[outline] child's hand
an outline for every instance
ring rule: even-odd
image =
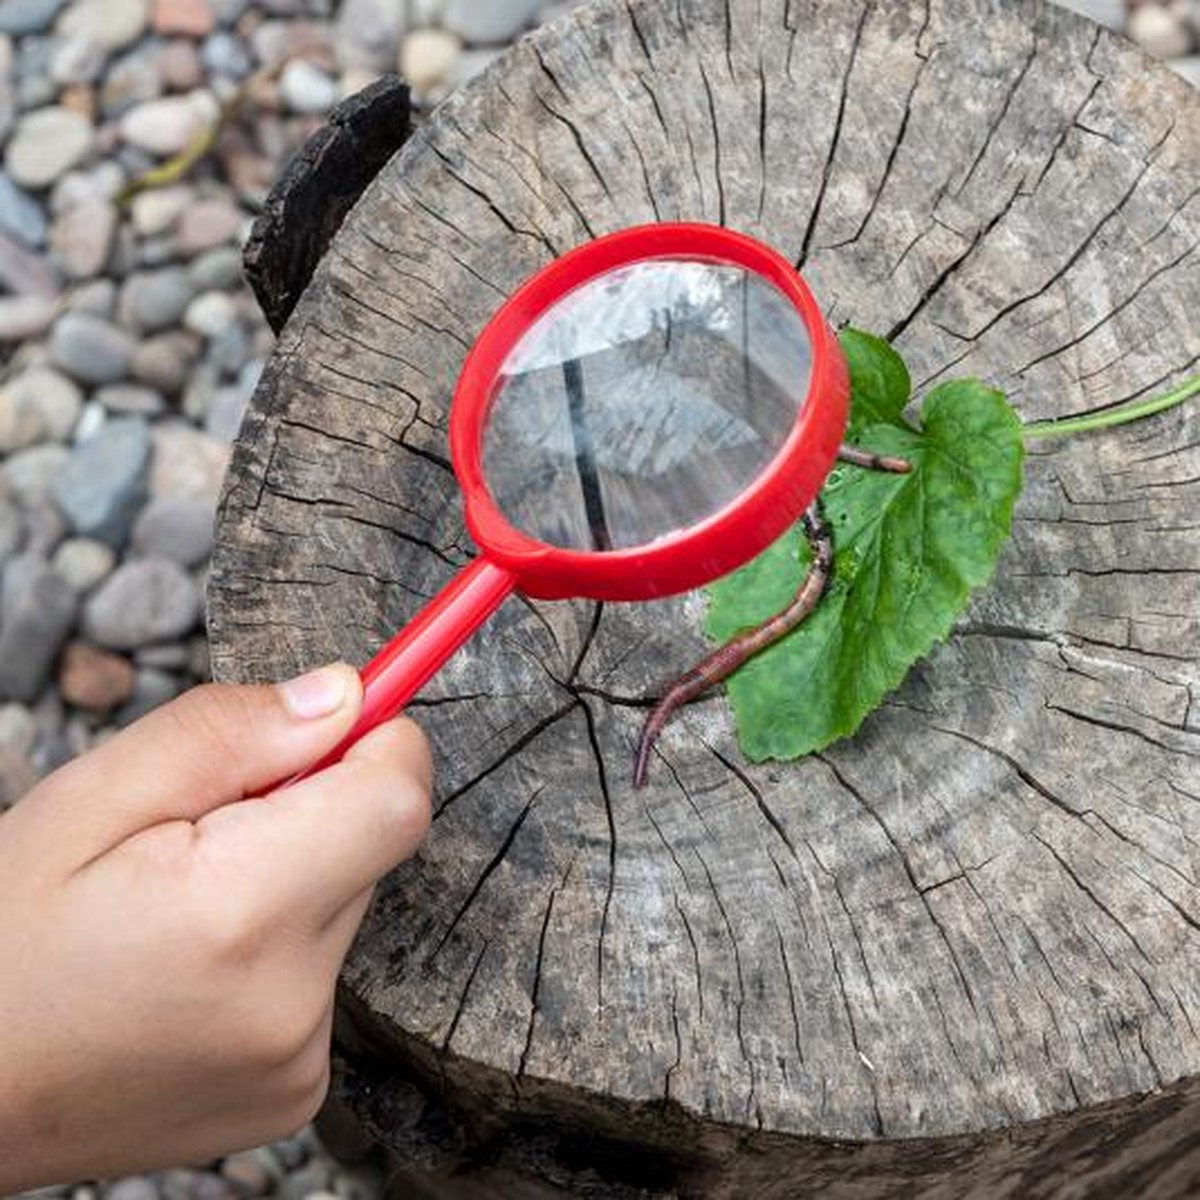
[[[424,738],[410,722],[397,722],[375,730],[334,767],[288,790],[246,800],[316,760],[350,731],[362,702],[358,676],[348,667],[334,667],[279,687],[208,687],[189,693],[53,775],[0,820],[0,1195],[38,1185],[196,1161],[287,1135],[312,1117],[326,1092],[334,982],[379,877],[414,853],[429,824],[430,762]]]

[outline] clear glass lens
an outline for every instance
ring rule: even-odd
[[[544,315],[513,349],[498,382],[484,439],[484,469],[492,496],[512,524],[543,543],[572,550],[600,551],[644,546],[696,524],[725,507],[759,477],[785,443],[808,393],[812,343],[795,305],[766,280],[739,267],[692,261],[651,260],[615,270],[572,292]]]

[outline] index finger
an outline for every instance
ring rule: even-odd
[[[357,896],[415,853],[429,828],[432,768],[427,741],[417,725],[403,718],[380,726],[355,745],[343,761],[310,778],[260,799],[247,800],[212,812],[197,825],[202,837],[237,840],[237,854],[254,853],[256,901],[270,911],[301,915],[310,926],[320,928]]]

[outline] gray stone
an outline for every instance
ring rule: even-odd
[[[238,235],[245,220],[244,215],[238,207],[227,198],[215,197],[198,202],[187,209],[180,218],[177,228],[177,243],[181,254],[189,258],[199,253],[229,242]]]
[[[201,60],[207,71],[216,76],[222,76],[235,80],[241,80],[253,70],[254,60],[249,50],[241,39],[225,31],[218,31],[206,40],[201,50]]]
[[[204,293],[194,299],[188,307],[184,317],[185,327],[204,337],[213,338],[219,335],[233,322],[237,319],[237,307],[231,296],[224,292],[213,291]]]
[[[319,114],[327,112],[338,100],[338,86],[335,80],[312,64],[302,59],[295,59],[285,68],[280,80],[280,93],[286,105],[294,112],[305,114]]]
[[[24,534],[24,526],[20,512],[14,504],[5,499],[0,501],[0,566],[20,548]]]
[[[201,500],[165,497],[151,500],[139,515],[132,532],[131,546],[136,553],[145,557],[169,559],[185,567],[195,567],[207,558],[212,551],[215,508],[213,504]]]
[[[7,703],[0,707],[0,750],[16,750],[26,754],[31,752],[36,741],[38,731],[34,716],[23,704]]]
[[[76,445],[81,445],[91,440],[102,431],[108,420],[108,413],[102,404],[93,399],[85,404],[78,423],[76,427],[74,440]]]
[[[199,351],[199,342],[196,336],[181,332],[171,332],[139,343],[132,360],[131,371],[135,379],[169,396],[177,395],[185,384],[188,372]]]
[[[41,208],[35,199],[23,190],[4,172],[0,171],[0,231],[13,237],[27,246],[34,249],[42,247],[45,243],[47,232],[47,224]]]
[[[188,271],[193,289],[198,292],[229,290],[239,287],[242,282],[242,260],[240,252],[234,247],[225,246],[213,249],[201,254],[191,262]]]
[[[0,32],[0,144],[6,139],[14,121],[16,108],[16,101],[14,93],[14,76],[13,63],[14,55],[12,38]]]
[[[187,668],[189,663],[189,649],[187,643],[175,642],[139,649],[135,655],[136,665],[166,671],[181,671]]]
[[[153,497],[171,496],[204,500],[215,503],[229,460],[229,448],[217,439],[184,423],[157,423],[152,431],[153,452],[150,489]]]
[[[307,1200],[315,1193],[323,1192],[328,1186],[331,1180],[331,1171],[328,1163],[318,1160],[314,1160],[290,1174],[281,1182],[277,1194],[281,1200]]]
[[[14,299],[32,296],[52,301],[58,299],[59,287],[57,276],[43,257],[34,251],[7,237],[0,235],[0,290],[15,293]]]
[[[54,488],[55,501],[76,534],[97,539],[119,548],[124,542],[146,493],[146,478],[150,446],[147,424],[142,418],[130,416],[109,420],[99,433],[76,449]]]
[[[116,564],[116,555],[113,548],[103,542],[88,538],[75,537],[62,542],[54,553],[51,565],[73,588],[81,596],[88,594],[111,574]]]
[[[122,324],[144,332],[157,332],[177,324],[194,296],[195,290],[187,270],[178,266],[169,266],[158,270],[137,272],[129,276],[122,288],[118,311]]]
[[[13,496],[24,510],[32,510],[40,503],[49,499],[54,482],[65,468],[71,457],[70,451],[65,446],[50,443],[30,448],[8,457],[3,467],[5,477]]]
[[[95,202],[114,202],[125,183],[126,177],[119,163],[108,158],[89,169],[78,169],[68,172],[56,182],[50,196],[49,205],[51,214],[57,216],[79,205]]]
[[[184,96],[174,96],[139,104],[127,111],[120,119],[120,133],[127,143],[157,155],[173,155],[182,152],[194,137],[211,127],[219,116],[219,105],[210,91],[199,90]]]
[[[130,384],[115,384],[99,389],[95,394],[95,400],[109,413],[151,416],[161,413],[166,408],[166,401],[162,394],[152,388]]]
[[[106,1189],[105,1200],[159,1200],[159,1193],[152,1180],[144,1177],[129,1177],[110,1184]]]
[[[77,112],[63,107],[46,107],[31,112],[19,119],[7,146],[5,160],[8,172],[17,183],[35,189],[45,188],[66,171],[87,157],[93,146],[94,137],[91,123]]]
[[[9,577],[23,562],[19,559],[10,561],[5,571],[3,624],[0,628],[0,696],[27,703],[35,699],[49,678],[58,652],[73,628],[78,610],[78,599],[70,584],[43,562],[32,563],[20,571],[20,579],[10,587]]]
[[[20,55],[16,56],[16,98],[18,107],[24,111],[41,108],[52,103],[56,99],[57,90],[49,72],[55,44],[51,38],[33,36],[22,39]],[[6,37],[3,44],[12,45]]]
[[[216,438],[231,443],[235,440],[243,420],[250,396],[237,384],[219,388],[216,392],[205,419],[205,429]]]
[[[1145,3],[1140,5],[1131,13],[1127,26],[1128,36],[1140,45],[1150,54],[1160,58],[1168,59],[1185,56],[1191,48],[1191,38],[1181,11],[1156,3]]]
[[[141,237],[150,237],[166,233],[194,200],[194,191],[185,184],[144,191],[132,200],[131,213],[134,227]]]
[[[0,386],[0,453],[8,454],[44,440],[66,441],[74,430],[82,408],[82,393],[72,381],[51,368],[38,366],[28,369]]]
[[[106,320],[112,317],[115,307],[117,292],[116,284],[110,279],[104,278],[90,281],[75,288],[70,295],[68,306],[71,311],[88,313]]]
[[[123,56],[110,67],[104,81],[100,95],[101,108],[105,116],[111,118],[119,117],[137,105],[152,101],[161,96],[164,84],[152,57],[140,49]]]
[[[143,646],[179,639],[192,631],[200,611],[199,599],[194,581],[178,564],[162,559],[140,559],[123,564],[101,586],[85,605],[83,626],[85,635],[100,645],[117,650],[135,650]]]
[[[336,44],[339,62],[343,69],[359,69],[378,74],[395,68],[399,44],[407,29],[405,0],[344,0],[339,12],[336,25]]]
[[[54,326],[51,342],[51,358],[54,364],[76,379],[86,384],[98,385],[117,382],[126,377],[137,344],[129,333],[103,320],[87,314],[69,312],[60,318]]]
[[[53,300],[37,295],[22,295],[18,296],[0,296],[0,343],[25,341],[39,336],[49,328],[56,315],[57,307]]]
[[[487,4],[475,0],[448,0],[444,9],[443,24],[471,44],[496,44],[509,41],[529,25],[537,13],[542,0],[488,0]]]
[[[0,32],[14,36],[23,36],[42,32],[49,26],[62,6],[63,0],[0,0]]]
[[[130,724],[177,697],[182,692],[182,684],[178,676],[152,668],[140,668],[136,672],[132,699],[116,714],[115,723],[119,728]],[[220,1195],[220,1200],[235,1200],[225,1193]]]
[[[219,382],[219,372],[215,365],[207,361],[200,364],[192,373],[183,394],[182,409],[185,415],[199,424],[203,424],[213,404]]]
[[[50,243],[57,262],[68,277],[77,280],[89,279],[101,273],[108,262],[117,225],[116,207],[104,200],[93,200],[70,208],[56,219],[51,231]]]
[[[120,49],[136,41],[146,28],[150,0],[74,0],[58,20],[55,31],[61,36],[80,36],[100,42],[110,50]]]
[[[252,351],[250,335],[243,322],[238,319],[227,325],[210,340],[207,359],[224,377],[235,377],[248,362]]]
[[[89,37],[74,35],[61,41],[55,50],[51,65],[51,76],[55,83],[61,87],[77,84],[92,84],[101,76],[108,57],[108,51],[102,42]]]

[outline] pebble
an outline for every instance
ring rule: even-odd
[[[438,29],[415,30],[404,39],[400,56],[400,72],[417,94],[426,94],[443,85],[452,77],[462,51],[461,41],[454,33]]]
[[[75,431],[74,440],[77,445],[81,445],[93,439],[104,427],[108,420],[108,413],[102,404],[94,399],[85,404]]]
[[[50,38],[28,37],[21,41],[21,53],[13,60],[10,55],[0,53],[0,57],[9,58],[9,69],[5,71],[5,85],[10,83],[11,68],[14,64],[17,74],[15,92],[17,106],[24,111],[41,108],[54,102],[56,89],[50,74],[50,67],[55,43]],[[11,48],[11,42],[5,36],[3,46]]]
[[[129,1177],[110,1184],[106,1190],[106,1200],[158,1200],[157,1190],[151,1180],[143,1177]]]
[[[187,92],[200,87],[204,81],[204,68],[194,42],[183,38],[176,38],[164,45],[157,56],[157,69],[168,89],[175,92]]]
[[[98,539],[118,548],[123,544],[145,496],[150,443],[147,424],[143,418],[130,416],[111,420],[92,438],[77,448],[54,489],[54,499],[76,534]]]
[[[0,696],[25,703],[35,701],[48,680],[59,651],[74,625],[78,609],[78,598],[68,583],[45,563],[27,557],[10,561],[4,573],[3,625],[0,629]]]
[[[486,4],[477,0],[447,0],[442,19],[444,26],[457,34],[466,42],[476,44],[495,44],[511,40],[530,24],[541,6],[543,0],[487,0]]]
[[[173,331],[141,342],[134,353],[131,365],[131,373],[134,379],[168,396],[177,395],[184,386],[189,368],[199,352],[199,341],[195,336],[181,331]]]
[[[35,199],[18,186],[6,172],[0,171],[0,232],[10,235],[34,250],[44,245],[47,234],[47,224],[41,208]]]
[[[37,737],[37,727],[33,714],[23,704],[7,703],[0,707],[0,750],[15,750],[27,754],[32,751]]]
[[[198,365],[191,375],[183,394],[181,408],[186,416],[197,423],[203,423],[212,406],[219,383],[219,372],[216,366],[210,362],[206,361]]]
[[[1182,14],[1160,4],[1140,4],[1130,15],[1127,27],[1128,36],[1140,45],[1151,55],[1161,58],[1174,58],[1186,55],[1191,47],[1191,37],[1184,22]]]
[[[7,35],[0,32],[0,142],[7,138],[15,117],[16,105],[16,98],[14,94],[14,76],[13,63],[14,55],[13,40]]]
[[[336,81],[327,74],[303,59],[295,59],[287,65],[280,79],[280,93],[286,105],[294,112],[308,114],[319,114],[327,112],[338,102],[339,90]]]
[[[393,69],[400,41],[407,28],[405,0],[343,0],[335,27],[338,58],[343,70],[360,69],[376,75]]]
[[[93,127],[87,118],[66,108],[54,106],[38,109],[20,117],[6,149],[5,161],[8,172],[19,185],[35,189],[46,188],[66,171],[86,158],[94,144]]]
[[[117,60],[109,69],[101,89],[100,100],[102,111],[106,117],[115,118],[131,110],[134,106],[154,101],[162,94],[164,82],[151,56],[135,50]]]
[[[190,206],[184,211],[178,223],[176,241],[180,253],[189,258],[203,251],[211,249],[229,241],[239,232],[244,220],[243,213],[236,205],[225,199],[219,198],[201,201]]]
[[[0,284],[9,291],[21,295],[35,295],[44,299],[55,299],[59,291],[59,279],[43,257],[7,238],[0,235]]]
[[[194,626],[200,611],[197,590],[190,576],[178,564],[162,559],[140,559],[122,564],[86,602],[82,627],[86,636],[101,646],[116,650],[135,650],[140,647],[177,639],[189,633]]]
[[[152,431],[153,452],[150,479],[150,492],[153,497],[175,497],[216,502],[229,460],[230,450],[217,439],[186,424],[159,423]]]
[[[60,17],[55,28],[59,36],[82,36],[98,41],[110,50],[121,49],[138,39],[146,27],[148,0],[74,0]]]
[[[115,716],[115,725],[122,727],[140,719],[150,712],[177,697],[183,689],[178,676],[152,668],[139,668],[135,674],[134,691],[130,701]],[[218,1179],[219,1189],[198,1190],[193,1192],[192,1200],[235,1200],[229,1195],[228,1188]]]
[[[327,1189],[331,1181],[331,1171],[327,1162],[314,1160],[297,1169],[283,1180],[277,1192],[280,1200],[308,1200],[315,1193],[328,1194]]]
[[[75,280],[90,279],[103,271],[109,259],[117,226],[117,212],[112,204],[104,200],[94,200],[73,207],[57,218],[51,230],[50,245],[56,260],[67,276]]]
[[[207,338],[215,338],[237,319],[237,310],[234,300],[227,292],[214,291],[202,294],[190,303],[184,316],[184,327],[197,334]]]
[[[165,411],[166,401],[162,394],[149,387],[131,384],[115,384],[99,389],[95,394],[95,402],[99,404],[110,414],[131,414],[143,416],[153,416]]]
[[[71,457],[70,451],[62,445],[49,443],[29,448],[9,456],[2,467],[12,496],[26,512],[30,512],[49,499],[54,482],[61,474]]]
[[[190,656],[187,643],[175,642],[139,649],[135,655],[136,665],[167,671],[179,671],[188,667]]]
[[[249,1152],[231,1156],[224,1161],[221,1167],[221,1175],[232,1184],[239,1196],[248,1198],[268,1195],[272,1191],[277,1176],[265,1164],[261,1153]]]
[[[102,319],[86,313],[68,312],[56,321],[51,339],[50,354],[53,363],[81,383],[97,385],[116,382],[125,378],[136,348],[136,342],[128,332]]]
[[[150,501],[138,517],[132,532],[131,546],[135,553],[145,557],[168,559],[185,567],[195,567],[205,561],[212,551],[215,516],[214,505],[209,501],[171,497],[162,497]]]
[[[214,30],[216,18],[214,12],[206,0],[154,0],[151,22],[155,32],[164,35],[182,35],[194,38],[203,38]]]
[[[1195,88],[1200,89],[1200,53],[1176,61],[1170,64],[1172,68]]]
[[[205,68],[215,75],[236,80],[242,79],[252,71],[254,64],[253,58],[242,40],[229,33],[219,31],[206,40],[201,50],[201,61]]]
[[[0,296],[0,342],[19,342],[38,337],[47,330],[54,321],[58,307],[54,300],[35,295],[19,296]]]
[[[135,679],[134,665],[125,657],[101,650],[85,642],[76,641],[67,644],[63,652],[58,669],[58,686],[63,700],[74,707],[98,713],[105,713],[129,701],[133,694]],[[107,1196],[114,1194],[111,1188]]]
[[[243,420],[250,396],[240,385],[231,385],[217,390],[205,418],[205,429],[215,437],[230,443],[235,440]]]
[[[185,185],[176,185],[142,192],[134,198],[131,204],[131,217],[134,228],[140,237],[147,238],[164,233],[171,229],[182,214],[194,200],[193,190]]]
[[[89,593],[112,573],[116,565],[116,555],[112,547],[103,542],[88,538],[74,537],[63,541],[55,551],[51,565],[70,584],[77,594],[82,596]]]
[[[177,324],[193,298],[195,290],[187,270],[178,266],[169,266],[158,270],[137,272],[129,276],[122,287],[118,310],[119,318],[124,326],[143,332],[159,332]]]
[[[48,367],[34,366],[17,375],[0,387],[0,453],[9,454],[42,441],[65,441],[71,436],[82,410],[82,395],[79,388],[67,377]]]
[[[210,127],[218,118],[219,106],[211,91],[199,89],[184,96],[175,96],[140,103],[127,111],[120,119],[119,127],[121,135],[127,143],[156,155],[169,156],[182,152],[195,137]]]
[[[188,269],[189,278],[193,288],[198,292],[232,290],[242,283],[242,257],[240,252],[232,247],[217,247],[200,255],[192,261]]]
[[[0,0],[0,32],[14,36],[22,36],[39,33],[48,28],[62,6],[63,0]]]
[[[87,313],[107,320],[113,315],[117,294],[116,284],[111,279],[103,278],[81,284],[73,290],[68,301],[68,306],[71,311]]]
[[[107,61],[108,53],[104,44],[89,37],[76,35],[60,41],[53,53],[50,70],[51,78],[60,87],[83,83],[91,84],[100,78]]]
[[[7,500],[0,500],[0,563],[8,559],[20,548],[24,533],[23,521],[17,508]]]

